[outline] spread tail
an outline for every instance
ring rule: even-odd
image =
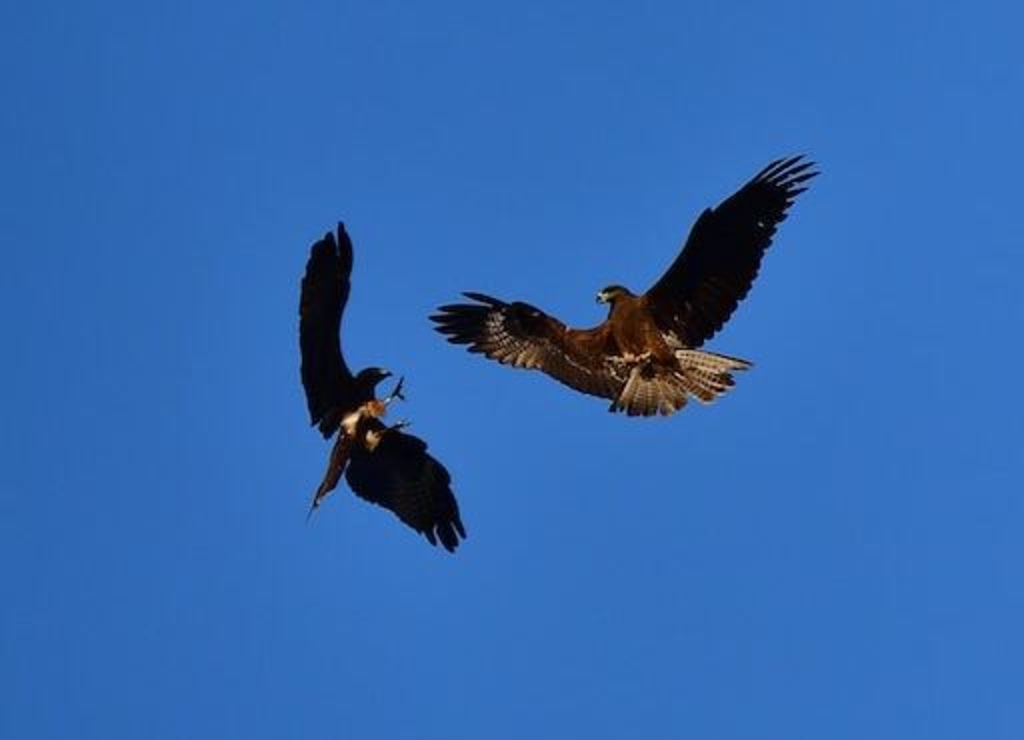
[[[631,416],[670,415],[684,406],[691,395],[704,403],[709,403],[734,386],[733,371],[745,370],[751,367],[751,363],[745,360],[700,350],[684,349],[674,351],[678,366],[673,369],[648,361],[633,367],[622,391],[609,410],[614,411],[623,411]]]

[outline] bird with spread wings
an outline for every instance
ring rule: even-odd
[[[608,316],[600,325],[587,329],[574,329],[528,303],[503,301],[481,293],[464,293],[473,303],[443,305],[431,319],[448,341],[512,367],[539,370],[577,391],[611,400],[610,411],[622,411],[632,416],[669,415],[683,407],[690,396],[709,403],[734,385],[733,372],[750,368],[749,361],[698,349],[721,329],[753,285],[763,256],[795,198],[807,188],[806,183],[818,174],[801,155],[772,161],[729,198],[700,214],[678,256],[657,282],[641,296],[618,284],[599,290],[596,301],[610,305]]]
[[[401,395],[402,379],[385,399],[376,398],[376,386],[392,373],[379,367],[368,367],[353,375],[346,363],[341,349],[340,324],[349,295],[353,258],[353,246],[343,224],[338,224],[337,237],[329,232],[312,246],[301,287],[299,331],[302,381],[312,422],[326,439],[337,434],[324,477],[314,495],[310,513],[317,509],[344,475],[351,489],[360,497],[390,510],[404,523],[424,535],[431,544],[439,543],[452,553],[466,534],[446,468],[427,452],[426,442],[401,430],[405,423],[386,426],[381,420],[389,404]]]

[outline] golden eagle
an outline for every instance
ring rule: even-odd
[[[630,415],[672,414],[685,405],[690,395],[709,403],[735,384],[731,372],[750,368],[749,361],[697,349],[723,326],[752,286],[765,251],[795,198],[806,189],[806,182],[818,174],[801,155],[773,161],[729,198],[700,214],[675,262],[645,294],[639,296],[618,284],[598,291],[597,302],[610,304],[607,320],[592,329],[572,329],[536,307],[520,301],[510,303],[479,293],[463,293],[476,303],[444,305],[431,319],[451,343],[468,345],[469,350],[514,367],[536,369],[581,392],[612,400],[609,411],[623,411]]]
[[[338,432],[324,478],[313,498],[311,514],[338,483],[343,473],[351,489],[360,497],[393,511],[403,522],[424,535],[431,544],[441,543],[451,553],[466,535],[446,468],[427,452],[427,445],[419,438],[401,431],[405,423],[387,426],[380,421],[390,401],[401,396],[402,379],[386,399],[376,399],[376,385],[392,373],[377,367],[366,368],[353,375],[344,360],[340,340],[340,323],[349,295],[353,256],[352,244],[343,224],[338,225],[337,239],[329,232],[312,246],[301,288],[299,333],[301,357],[301,376],[312,424],[317,426],[326,439]]]

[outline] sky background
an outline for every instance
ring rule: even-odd
[[[1016,739],[1024,737],[1024,396],[1020,390],[1024,61],[1020,3],[600,2],[133,3],[36,1],[0,7],[0,337],[0,736],[7,738],[416,738]],[[806,151],[823,171],[782,227],[751,295],[708,348],[755,361],[729,396],[666,419],[628,419],[535,373],[510,371],[443,343],[426,316],[465,289],[531,301],[576,326],[600,321],[595,290],[614,281],[643,291],[671,261],[699,210],[723,199],[772,158]],[[329,448],[309,426],[298,376],[298,285],[310,244],[342,218],[356,244],[354,285],[344,330],[351,365],[384,365],[406,375],[408,401],[399,411],[451,471],[470,537],[452,557],[342,488],[307,525],[305,513]]]

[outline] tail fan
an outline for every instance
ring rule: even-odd
[[[622,411],[631,416],[671,415],[686,405],[689,396],[693,396],[703,403],[710,403],[734,386],[733,371],[745,370],[753,366],[749,361],[700,350],[684,349],[675,351],[678,368],[672,369],[649,362],[637,365],[632,368],[628,379],[619,396],[610,407],[610,411]]]

